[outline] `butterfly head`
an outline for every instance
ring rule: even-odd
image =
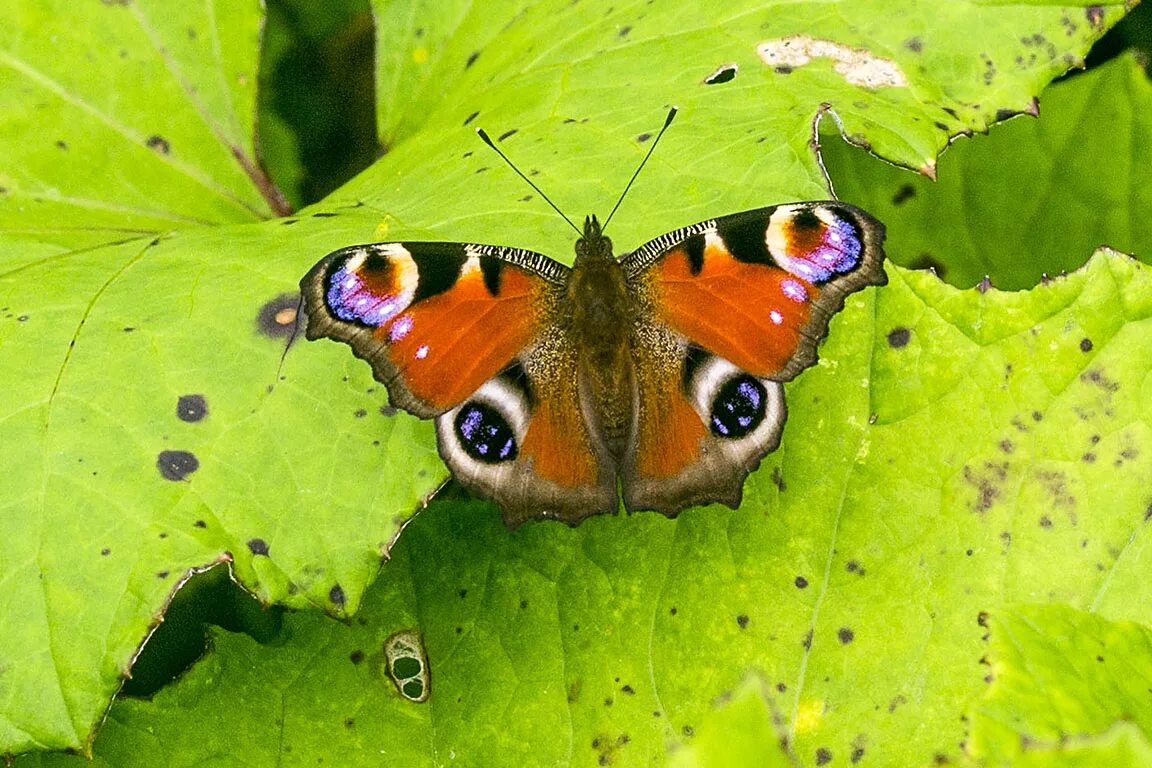
[[[587,217],[584,224],[583,233],[576,243],[576,259],[575,264],[578,266],[591,261],[599,261],[610,262],[614,260],[611,240],[602,234],[602,228],[596,216],[592,215]]]

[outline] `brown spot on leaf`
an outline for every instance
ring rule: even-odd
[[[819,747],[815,753],[815,764],[819,766],[828,764],[832,759],[832,751],[826,747]]]
[[[145,142],[147,147],[164,155],[169,155],[171,150],[170,143],[165,138],[159,135],[152,135]]]
[[[1009,463],[985,461],[981,470],[974,470],[970,465],[965,465],[963,469],[963,476],[966,483],[978,490],[978,496],[968,504],[970,511],[981,513],[987,512],[1001,496],[1001,485],[1007,478]]]
[[[257,315],[256,322],[258,331],[269,338],[290,338],[295,331],[300,303],[300,298],[298,294],[282,294],[267,302],[261,307]]]
[[[1105,376],[1102,370],[1097,368],[1085,372],[1081,374],[1080,379],[1083,382],[1095,386],[1108,393],[1116,392],[1120,387],[1119,383],[1112,380]]]

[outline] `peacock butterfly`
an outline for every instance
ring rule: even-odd
[[[618,259],[596,216],[585,219],[572,268],[538,253],[504,246],[449,242],[392,242],[343,247],[320,260],[301,281],[309,340],[326,337],[347,343],[388,389],[391,403],[421,418],[435,419],[439,453],[460,483],[496,502],[512,527],[532,518],[555,518],[573,525],[589,515],[626,510],[655,510],[670,516],[689,506],[718,502],[737,507],[746,476],[778,445],[786,414],[782,385],[816,361],[816,347],[847,295],[868,285],[885,285],[882,225],[864,211],[839,201],[789,203],[741,212],[687,226],[659,236]]]

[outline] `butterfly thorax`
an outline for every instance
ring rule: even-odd
[[[587,407],[593,411],[604,439],[615,451],[626,443],[632,419],[633,365],[630,347],[630,333],[635,305],[630,295],[624,272],[613,254],[611,241],[603,236],[598,220],[593,216],[585,220],[584,235],[576,243],[576,258],[567,289],[569,329],[577,353],[581,388]]]

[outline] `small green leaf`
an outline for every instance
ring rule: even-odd
[[[987,274],[998,288],[1019,289],[1036,284],[1044,274],[1053,275],[1082,266],[1086,254],[1101,243],[1152,261],[1152,232],[1143,224],[1152,217],[1152,190],[1147,183],[1147,169],[1152,166],[1152,84],[1134,56],[1123,56],[1088,72],[1054,83],[1042,95],[1038,120],[1025,115],[993,127],[990,133],[956,141],[942,157],[936,182],[891,168],[878,168],[874,160],[834,139],[824,143],[825,160],[841,198],[871,211],[887,224],[890,235],[887,250],[894,262],[914,268],[933,267],[941,277],[960,287],[975,285]]]
[[[1108,620],[1100,616],[1060,605],[1007,605],[991,613],[988,622],[990,641],[986,658],[992,683],[987,692],[968,712],[967,754],[988,766],[1011,765],[1126,766],[1147,765],[1152,757],[1152,698],[1148,687],[1152,678],[1152,629],[1132,622]]]

